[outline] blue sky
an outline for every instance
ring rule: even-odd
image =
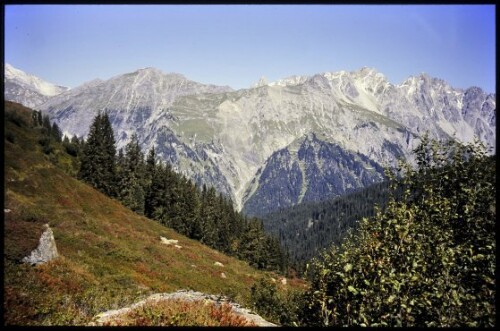
[[[296,74],[303,75],[342,70],[353,71],[365,66],[372,67],[385,75],[390,82],[398,84],[410,76],[425,73],[445,80],[458,89],[477,85],[487,92],[495,92],[496,63],[495,58],[495,5],[272,5],[185,5],[142,6],[134,5],[7,5],[5,9],[5,61],[20,69],[57,84],[73,87],[96,78],[106,79],[144,67],[155,67],[165,72],[178,72],[195,81],[230,86],[237,89],[252,86],[262,75],[271,81]]]

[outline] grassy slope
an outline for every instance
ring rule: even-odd
[[[35,130],[18,126],[5,119],[5,131],[14,144],[4,138],[5,146],[4,195],[5,207],[12,211],[4,214],[4,319],[6,324],[87,324],[95,314],[106,310],[120,308],[153,293],[189,289],[214,294],[224,294],[243,304],[248,304],[251,286],[256,279],[273,275],[254,270],[245,263],[222,254],[144,217],[139,216],[85,184],[68,175],[71,162],[70,157],[60,151],[58,158],[60,164],[64,164],[66,171],[48,161],[48,157],[42,153]],[[17,262],[36,248],[44,223],[49,223],[53,230],[60,258],[45,265],[33,267]],[[30,111],[19,105],[6,102],[5,106],[6,112],[15,111],[31,124]],[[180,249],[162,244],[159,236],[179,240]],[[215,260],[223,263],[224,267],[214,266]],[[289,286],[302,286],[289,281]],[[221,272],[225,272],[226,279],[221,278]]]

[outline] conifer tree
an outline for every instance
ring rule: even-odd
[[[51,130],[52,126],[51,127],[50,119],[48,115],[43,115],[42,120],[42,127],[44,128],[43,133],[43,134],[48,135],[50,135]]]
[[[216,208],[217,199],[215,190],[212,186],[207,190],[204,185],[205,190],[202,194],[203,214],[200,215],[203,232],[201,240],[204,243],[214,248],[218,240],[218,230],[216,226],[217,209]]]
[[[148,183],[149,185],[151,181],[153,176],[156,169],[156,156],[155,147],[153,146],[150,150],[147,156],[146,161],[146,169],[145,176],[147,185]]]
[[[218,200],[216,206],[216,227],[218,231],[217,242],[216,246],[220,250],[224,252],[229,252],[230,248],[230,241],[231,237],[230,228],[230,224],[231,220],[229,219],[228,206],[222,194],[219,194]]]
[[[144,157],[139,145],[137,135],[134,133],[131,138],[131,141],[126,145],[124,158],[120,167],[119,192],[119,198],[123,204],[139,214],[144,214],[145,195],[144,188],[144,173],[145,169],[144,164]]]
[[[201,232],[202,232],[199,215],[200,203],[199,195],[196,186],[190,181],[188,181],[185,193],[185,207],[186,205],[185,219],[187,226],[189,230],[189,237],[194,238],[201,238]]]
[[[254,267],[262,269],[264,266],[264,260],[263,256],[264,252],[265,236],[263,230],[262,222],[259,220],[254,218],[247,222],[246,221],[246,226],[243,234],[241,240],[239,256],[245,260],[249,261]]]
[[[83,147],[80,170],[78,174],[78,178],[83,180],[105,194],[112,197],[116,196],[116,149],[113,131],[107,115],[99,113],[94,119],[91,125],[89,134],[86,142]]]
[[[62,140],[62,133],[60,129],[56,123],[54,122],[51,127],[50,133],[53,139],[57,142],[61,142]]]
[[[154,194],[153,189],[153,180],[157,180],[156,175],[157,168],[156,163],[156,155],[154,145],[150,150],[147,157],[146,161],[145,180],[145,200],[144,215],[151,218],[154,207],[151,205]]]

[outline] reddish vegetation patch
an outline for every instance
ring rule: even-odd
[[[244,317],[233,312],[232,308],[229,304],[223,303],[219,305],[210,302],[196,301],[188,301],[173,299],[152,303],[148,303],[125,314],[113,318],[103,325],[108,326],[204,326],[256,326],[253,322],[246,320]]]

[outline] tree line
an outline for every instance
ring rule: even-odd
[[[384,209],[389,197],[389,181],[384,181],[353,192],[346,195],[317,202],[308,202],[276,211],[262,216],[264,228],[267,232],[277,236],[289,255],[289,264],[298,272],[304,271],[306,263],[312,258],[316,256],[324,249],[333,244],[340,245],[350,230],[355,232],[359,220],[365,217],[373,217],[376,213],[376,207]]]
[[[113,131],[107,113],[99,113],[92,122],[87,139],[80,150],[81,165],[77,177],[108,196],[118,199],[122,204],[138,214],[143,215],[175,230],[181,234],[201,242],[220,251],[247,261],[253,266],[260,269],[285,271],[287,266],[287,256],[282,250],[278,239],[265,233],[262,222],[254,218],[248,219],[234,209],[231,199],[224,196],[212,187],[198,187],[189,179],[175,172],[169,163],[159,162],[153,146],[148,152],[146,157],[141,150],[137,136],[133,134],[128,144],[117,152]]]

